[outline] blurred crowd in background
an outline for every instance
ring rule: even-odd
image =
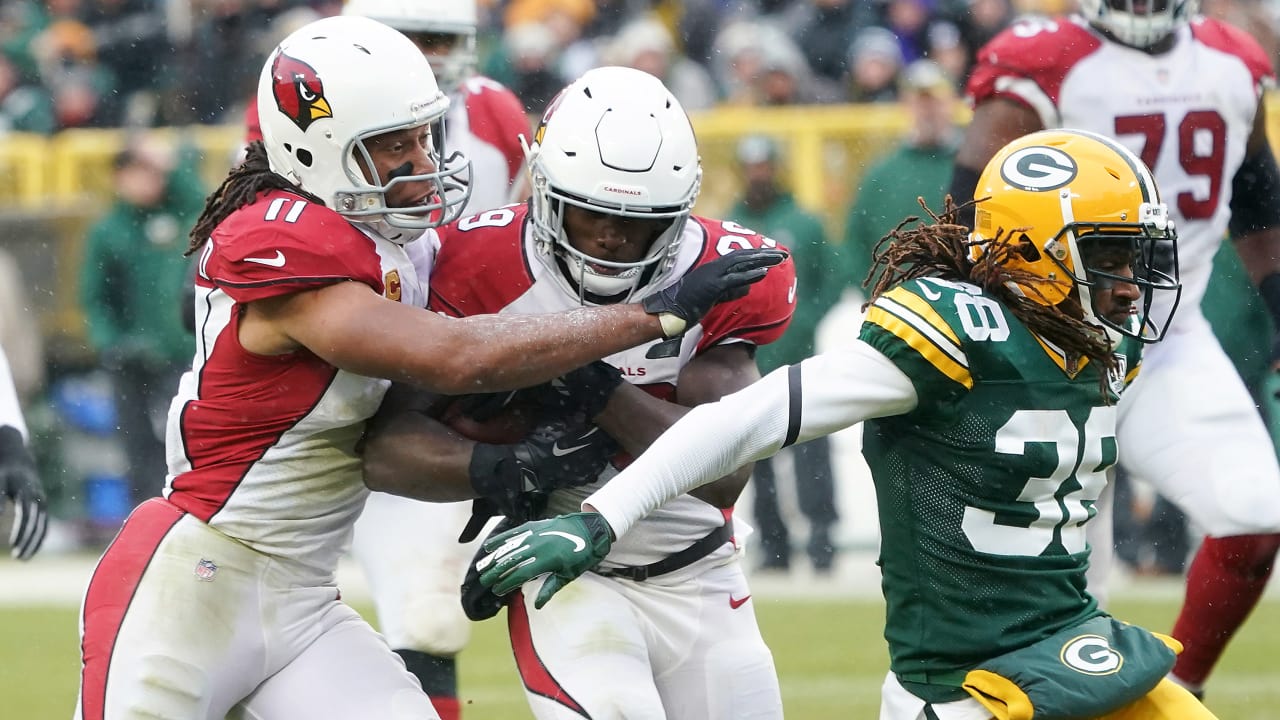
[[[912,61],[927,57],[938,63],[956,84],[962,84],[977,49],[1020,14],[1057,14],[1072,9],[1068,0],[490,0],[480,3],[481,72],[510,86],[536,116],[555,91],[591,67],[610,63],[638,67],[664,79],[690,112],[722,104],[751,105],[893,101],[897,96],[896,76]],[[6,0],[0,4],[0,130],[52,133],[65,128],[238,123],[266,52],[289,31],[314,18],[341,12],[341,0]],[[1274,57],[1280,50],[1276,29],[1280,4],[1271,0],[1206,0],[1203,10],[1254,32]]]
[[[729,215],[788,244],[813,270],[814,303],[797,312],[786,357],[766,358],[770,364],[793,362],[812,353],[817,325],[846,288],[857,289],[869,269],[872,248],[902,217],[919,213],[916,196],[940,197],[948,184],[959,131],[955,121],[965,80],[978,48],[1019,17],[1070,12],[1069,0],[480,0],[479,72],[512,88],[533,120],[560,88],[594,66],[627,64],[662,78],[691,113],[712,108],[852,103],[899,103],[909,118],[906,134],[860,173],[860,184],[841,207],[824,209],[844,222],[834,224],[799,207],[781,179],[782,146],[763,137],[745,137],[735,150],[736,185],[744,189]],[[45,433],[35,444],[55,505],[55,515],[74,527],[60,539],[67,546],[96,545],[109,538],[134,502],[159,492],[164,470],[162,420],[180,372],[190,364],[192,341],[178,314],[182,287],[191,283],[185,238],[209,190],[196,168],[201,158],[134,141],[119,149],[112,165],[114,197],[82,234],[83,266],[74,286],[84,320],[82,366],[64,348],[46,358],[32,305],[20,297],[22,276],[0,237],[0,345],[6,349],[35,429]],[[8,131],[49,135],[73,128],[153,128],[190,125],[242,125],[266,54],[283,36],[313,19],[341,12],[342,0],[1,0],[0,5],[0,143]],[[806,485],[795,500],[777,490],[767,462],[754,484],[766,569],[789,570],[793,545],[819,574],[832,568],[837,520],[829,448],[785,464],[824,480]],[[1122,554],[1140,571],[1180,573],[1187,551],[1184,523],[1177,511],[1138,487],[1119,514],[1138,546],[1166,551]],[[1280,61],[1280,0],[1204,0],[1201,10],[1252,32],[1274,59]],[[786,529],[785,515],[804,515],[810,527],[795,541]],[[843,237],[827,237],[831,227],[844,227]],[[1270,332],[1262,315],[1259,332]]]

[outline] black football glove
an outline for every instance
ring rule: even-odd
[[[480,582],[480,573],[476,566],[477,562],[488,553],[481,544],[470,563],[461,586],[461,603],[465,614],[471,621],[480,621],[494,617],[507,602],[507,598],[499,596]],[[486,538],[505,532],[524,521],[503,518]]]
[[[492,501],[503,516],[518,518],[528,515],[530,495],[543,495],[557,488],[580,486],[595,481],[620,448],[613,439],[593,425],[580,422],[555,421],[538,427],[522,441],[509,444],[477,443],[473,451],[469,467],[471,485],[479,497]]]
[[[691,270],[673,285],[645,298],[642,303],[645,311],[659,317],[666,338],[678,337],[690,326],[696,323],[717,304],[746,296],[750,285],[762,279],[770,268],[786,260],[787,252],[776,249],[746,249],[731,252]]]
[[[12,426],[2,426],[0,430],[0,512],[3,512],[5,500],[13,502],[15,511],[10,540],[12,556],[20,560],[29,560],[40,548],[47,530],[47,499],[38,477],[34,460],[25,445],[18,429]]]
[[[570,417],[577,414],[591,421],[601,413],[614,392],[624,381],[620,370],[603,361],[598,360],[572,371],[536,388],[538,392],[538,405],[543,411],[543,418],[549,420]]]

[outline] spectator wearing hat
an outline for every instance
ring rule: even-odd
[[[897,76],[903,65],[903,53],[896,37],[892,32],[882,27],[872,26],[860,30],[849,47],[848,57],[849,71],[847,88],[849,101],[857,103],[890,102],[897,100]]]
[[[835,248],[827,242],[822,220],[801,208],[779,180],[783,160],[777,142],[765,135],[745,136],[737,145],[736,161],[745,189],[728,216],[737,222],[775,240],[789,248],[797,273],[796,303],[790,326],[780,340],[757,349],[756,360],[762,374],[813,355],[817,325],[842,292],[847,283]],[[831,571],[836,551],[831,532],[838,519],[829,438],[823,437],[791,448],[797,506],[809,524],[807,554],[814,570],[821,574]],[[754,513],[764,555],[759,568],[780,571],[790,569],[791,537],[779,501],[776,457],[757,462],[753,471]]]
[[[877,243],[905,217],[924,214],[916,198],[923,198],[931,209],[941,210],[944,195],[948,187],[960,135],[955,119],[957,100],[953,83],[937,64],[929,60],[920,60],[906,66],[898,83],[901,100],[909,117],[909,127],[905,138],[890,154],[874,163],[864,175],[847,218],[844,249],[851,277],[861,283],[871,267],[871,255]]]
[[[659,21],[648,16],[631,21],[622,27],[610,44],[609,57],[613,63],[641,70],[662,80],[688,112],[712,107],[718,99],[716,86],[709,73],[702,65],[689,59],[676,49],[671,32]]]

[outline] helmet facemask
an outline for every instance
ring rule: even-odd
[[[1171,35],[1181,25],[1189,21],[1199,10],[1199,0],[1080,0],[1080,11],[1090,23],[1110,34],[1124,44],[1141,49],[1150,48]]]
[[[1068,224],[1045,247],[1048,255],[1071,279],[1086,321],[1103,327],[1116,339],[1115,334],[1131,337],[1143,343],[1154,343],[1163,338],[1168,329],[1182,291],[1178,276],[1176,233],[1164,206],[1143,203],[1137,223],[1102,223],[1080,222]],[[1104,292],[1114,293],[1116,286],[1122,284],[1136,286],[1139,295],[1133,306],[1137,315],[1126,312],[1117,313],[1117,318],[1112,317],[1116,306],[1100,307],[1098,296]],[[1155,303],[1159,293],[1174,293],[1172,302]],[[1158,318],[1152,315],[1155,306],[1163,311]]]
[[[623,205],[605,207],[553,187],[545,177],[535,171],[532,201],[536,206],[531,215],[534,237],[539,252],[553,257],[573,292],[584,302],[628,302],[643,288],[658,286],[674,269],[679,252],[682,234],[690,213],[689,206],[658,208],[629,208]],[[644,257],[636,262],[623,262],[600,259],[574,247],[565,226],[567,205],[598,213],[645,220],[669,220],[669,224],[651,243]],[[600,272],[595,268],[606,268],[617,272]]]
[[[444,153],[444,124],[441,118],[427,124],[429,134],[428,155],[435,169],[429,173],[413,174],[408,164],[392,170],[385,179],[376,176],[375,164],[365,140],[403,128],[373,129],[352,139],[343,155],[352,159],[343,167],[355,190],[340,190],[335,194],[336,210],[349,219],[376,225],[382,223],[401,230],[423,230],[448,223],[459,217],[470,195],[470,162],[461,152]],[[429,202],[409,207],[390,207],[387,201],[387,193],[397,185],[425,181],[433,184],[435,191]],[[370,169],[372,180],[366,180],[360,162]]]

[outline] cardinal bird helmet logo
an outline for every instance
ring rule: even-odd
[[[304,132],[315,120],[333,117],[329,103],[325,96],[323,84],[314,68],[302,61],[281,52],[277,54],[272,66],[273,91],[278,109],[289,118]]]

